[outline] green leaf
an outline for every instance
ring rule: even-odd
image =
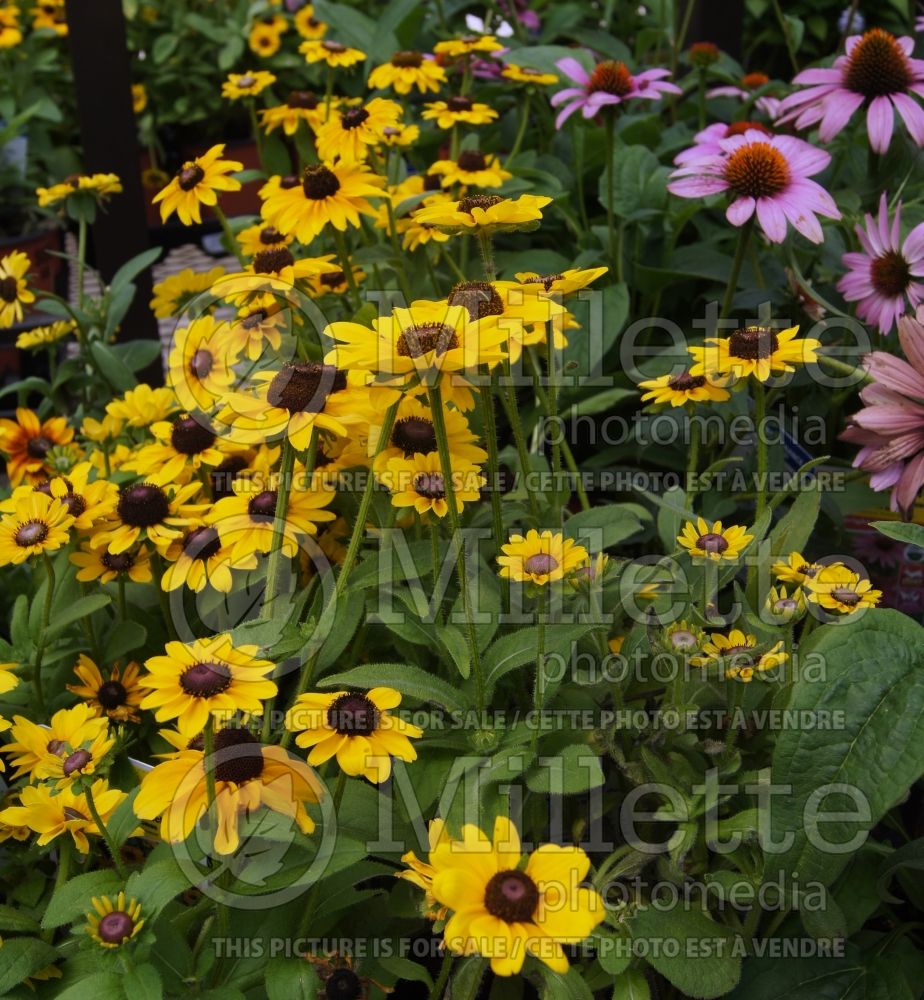
[[[550,757],[540,756],[539,763],[527,774],[527,786],[534,792],[549,794],[578,794],[600,786],[605,782],[599,756],[585,744],[572,744],[565,747],[560,753]]]
[[[172,859],[163,859],[146,865],[144,869],[131,875],[126,886],[126,893],[141,902],[144,911],[154,917],[172,900],[191,886],[189,880],[177,863]]]
[[[519,629],[501,636],[486,651],[483,660],[486,690],[489,694],[502,677],[526,664],[535,664],[538,654],[538,630],[534,627]],[[562,655],[569,658],[572,645],[597,627],[590,623],[573,624],[557,623],[546,626],[545,651],[548,657]]]
[[[924,548],[924,525],[894,521],[873,521],[870,525],[883,534],[898,541]]]
[[[159,358],[161,354],[162,346],[158,340],[133,340],[113,345],[111,350],[125,365],[131,372],[136,372],[144,368]]]
[[[453,663],[462,677],[466,679],[470,676],[471,668],[471,661],[467,641],[463,633],[457,626],[436,624],[436,635],[441,645],[449,655]]]
[[[153,247],[131,258],[116,271],[109,286],[112,293],[115,294],[128,285],[142,272],[154,263],[160,256],[163,248]]]
[[[77,981],[65,988],[62,992],[55,994],[57,1000],[86,1000],[91,997],[95,1000],[123,1000],[126,996],[123,986],[123,977],[116,972],[97,972]]]
[[[882,991],[882,975],[872,962],[868,968],[856,947],[848,945],[844,957],[780,958],[768,955],[750,959],[744,964],[742,980],[727,1000],[903,1000],[912,995],[907,991],[890,994],[888,990]]]
[[[625,541],[642,530],[650,519],[648,511],[640,505],[628,503],[601,505],[578,513],[569,518],[564,527],[564,536],[585,542],[594,552],[610,547]]]
[[[139,790],[138,788],[133,788],[126,799],[117,807],[108,821],[107,826],[108,831],[117,846],[121,846],[134,832],[139,827],[140,822],[132,807]]]
[[[277,958],[266,964],[266,991],[268,1000],[315,1000],[321,985],[313,966],[307,961],[297,958]]]
[[[90,898],[116,892],[123,886],[121,880],[115,870],[102,870],[74,876],[56,889],[46,909],[41,922],[43,928],[55,928],[83,916],[90,907]]]
[[[666,552],[673,552],[677,546],[677,538],[680,533],[686,507],[686,495],[684,490],[678,486],[673,486],[663,494],[663,502],[657,513],[657,524],[658,536]]]
[[[612,1000],[650,1000],[651,994],[647,979],[641,971],[632,969],[624,972],[616,980],[612,995]]]
[[[106,380],[115,391],[121,393],[133,388],[137,381],[132,372],[110,347],[99,341],[93,341],[90,345],[90,351],[93,360]]]
[[[924,628],[901,613],[887,609],[869,609],[854,622],[824,626],[813,634],[800,651],[803,669],[793,685],[788,709],[814,717],[843,718],[841,729],[814,727],[781,730],[771,759],[774,785],[788,792],[776,795],[771,813],[771,832],[775,843],[792,836],[787,850],[767,856],[764,878],[790,886],[797,871],[799,884],[830,884],[852,855],[847,843],[853,841],[855,851],[868,831],[924,771]],[[805,673],[811,662],[824,662],[824,681]],[[851,791],[851,796],[836,790],[825,801],[819,797],[832,786]],[[843,814],[843,819],[821,819],[822,812]]]
[[[543,1000],[593,1000],[593,994],[587,984],[581,976],[579,969],[573,965],[564,976],[554,971],[541,962],[538,967],[543,980],[540,996]]]
[[[45,633],[47,639],[59,634],[71,624],[88,616],[111,603],[111,598],[106,594],[93,594],[79,599],[65,608],[56,609],[52,622],[47,627]]]
[[[370,689],[379,686],[391,687],[412,698],[441,705],[449,711],[462,711],[469,704],[461,691],[442,680],[419,668],[408,664],[379,663],[361,665],[345,672],[323,678],[317,683],[323,687],[352,687]]]
[[[4,995],[27,977],[53,963],[58,956],[56,949],[39,939],[28,937],[16,937],[5,940],[0,948],[0,995]]]
[[[769,535],[771,556],[784,556],[794,551],[802,552],[814,529],[821,503],[821,491],[816,487],[808,487],[798,494],[796,499],[788,511],[780,520]]]
[[[28,933],[38,931],[40,926],[36,920],[11,906],[0,904],[0,931],[11,931]]]
[[[661,206],[666,199],[665,177],[667,172],[660,164],[656,156],[644,145],[619,146],[615,151],[612,164],[605,168],[599,179],[598,198],[605,207],[608,199],[610,171],[613,176],[613,213],[621,219],[636,219]]]
[[[892,877],[901,869],[910,869],[914,871],[924,870],[924,837],[905,844],[890,855],[883,864],[877,884],[877,891],[883,900],[900,904],[901,900],[888,892],[888,886]]]
[[[125,976],[126,994],[136,1000],[163,1000],[163,987],[160,976],[154,965],[144,964],[128,969]]]

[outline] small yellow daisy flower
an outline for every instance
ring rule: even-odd
[[[501,76],[514,82],[530,85],[545,86],[555,85],[560,80],[556,74],[548,73],[526,66],[521,66],[508,62],[502,71]]]
[[[429,58],[417,51],[400,51],[393,54],[390,61],[374,68],[368,78],[369,89],[381,89],[392,88],[397,94],[406,95],[416,88],[421,93],[438,92],[442,84],[446,82],[445,70],[433,58]]]
[[[724,528],[721,521],[716,521],[710,526],[702,517],[698,517],[695,525],[688,521],[677,541],[694,559],[721,562],[735,562],[754,536],[746,533],[746,528],[734,525]]]
[[[222,96],[232,100],[237,100],[256,96],[276,81],[276,77],[273,73],[263,70],[256,70],[243,73],[231,73],[222,86]]]
[[[503,555],[497,557],[497,562],[501,567],[499,576],[520,582],[529,581],[540,586],[560,580],[577,569],[589,559],[588,550],[571,539],[567,539],[560,533],[549,530],[539,531],[531,528],[526,535],[513,534],[507,543],[502,546]]]
[[[432,452],[428,454],[416,454],[409,458],[393,458],[388,463],[386,471],[382,476],[383,483],[393,492],[392,505],[399,508],[412,507],[421,515],[431,512],[438,517],[445,517],[448,512],[447,492],[446,483],[438,453]],[[455,496],[457,510],[461,510],[464,503],[478,501],[485,479],[476,466],[464,465],[452,468],[451,487]]]
[[[691,665],[704,667],[711,663],[721,662],[725,667],[725,678],[739,680],[746,683],[751,681],[755,673],[774,669],[788,659],[788,654],[782,652],[783,644],[780,640],[767,652],[757,655],[754,651],[758,644],[756,636],[734,628],[727,636],[720,633],[712,633],[702,649],[702,655],[691,659]]]
[[[186,162],[167,186],[154,197],[153,202],[160,203],[161,221],[165,222],[175,211],[184,225],[202,222],[200,205],[215,206],[218,202],[217,192],[240,191],[241,182],[228,175],[243,169],[243,164],[237,161],[220,159],[225,148],[224,144],[217,144],[201,156]]]
[[[650,400],[655,406],[666,405],[676,407],[703,402],[724,402],[730,398],[730,393],[717,381],[715,376],[691,375],[688,370],[676,374],[666,374],[653,379],[644,380],[638,383],[640,389],[647,390],[641,397],[642,402]]]
[[[73,320],[56,321],[50,325],[36,327],[18,335],[15,346],[19,349],[35,349],[49,347],[75,331],[76,325]]]
[[[109,896],[95,897],[91,900],[95,912],[87,912],[86,932],[101,946],[108,949],[118,948],[138,935],[144,925],[141,905],[132,898],[126,900],[124,890],[118,894],[114,902]]]
[[[765,383],[774,375],[794,371],[796,366],[816,361],[820,342],[809,338],[797,339],[799,326],[780,331],[762,327],[750,327],[736,330],[727,338],[710,338],[702,347],[692,346],[688,348],[695,362],[690,369],[690,375],[729,376],[736,380],[752,376]]]
[[[552,198],[525,194],[515,199],[504,198],[498,195],[477,195],[467,196],[458,201],[436,201],[425,205],[412,213],[413,221],[424,226],[433,227],[452,235],[517,231],[528,231],[537,227],[542,218],[542,209],[552,202]]]
[[[367,55],[359,50],[328,39],[329,40],[308,40],[299,45],[299,52],[303,54],[309,64],[323,62],[331,68],[347,68],[365,60]]]
[[[422,116],[424,120],[435,121],[438,127],[445,130],[450,129],[459,124],[474,126],[485,125],[497,119],[499,113],[487,104],[473,102],[468,96],[451,96],[444,100],[425,104]]]
[[[469,187],[499,187],[513,176],[510,172],[503,169],[497,156],[474,149],[468,149],[459,153],[456,160],[438,160],[430,168],[429,173],[440,176],[443,188],[448,188],[455,184],[460,184]]]
[[[824,567],[813,577],[806,581],[807,597],[808,601],[819,605],[829,611],[833,611],[843,615],[851,615],[858,611],[878,605],[882,596],[882,592],[872,588],[871,582],[841,563],[834,563]]]

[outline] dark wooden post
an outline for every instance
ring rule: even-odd
[[[114,172],[121,178],[124,192],[109,201],[106,211],[99,213],[91,234],[95,263],[104,280],[109,280],[124,262],[150,247],[141,181],[135,119],[132,106],[130,62],[121,0],[66,0],[69,41],[79,124],[83,149],[84,169],[88,172]],[[122,324],[121,339],[158,339],[158,326],[149,306],[152,283],[149,269],[136,279],[136,297]],[[138,376],[155,384],[163,384],[163,370],[158,360]]]

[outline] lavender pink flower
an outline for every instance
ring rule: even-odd
[[[749,130],[756,130],[768,135],[773,134],[762,123],[742,121],[729,124],[718,122],[709,125],[694,136],[694,145],[676,155],[673,162],[678,166],[700,159],[707,155],[722,155],[721,141],[735,135],[743,134]]]
[[[718,150],[687,161],[672,174],[668,189],[676,195],[689,198],[702,197],[727,192],[732,198],[725,215],[734,226],[741,226],[755,215],[764,233],[771,242],[783,242],[789,223],[812,242],[821,243],[824,237],[818,215],[833,219],[841,217],[833,198],[822,186],[809,178],[827,167],[830,161],[829,154],[793,136],[769,135],[753,128],[744,133],[717,140]]]
[[[899,114],[912,139],[919,147],[924,145],[924,111],[914,97],[924,97],[924,61],[912,58],[914,41],[908,36],[897,38],[883,30],[878,28],[846,39],[846,54],[838,57],[831,68],[810,68],[798,74],[793,82],[807,87],[783,99],[778,124],[793,121],[798,129],[804,129],[818,124],[820,140],[830,142],[861,107],[865,109],[867,130],[872,149],[880,154],[888,151],[893,134],[895,111]]]
[[[576,59],[568,57],[556,62],[556,66],[578,86],[558,91],[550,100],[554,107],[565,104],[555,120],[558,130],[575,111],[580,110],[586,119],[593,118],[606,107],[613,107],[632,99],[658,100],[665,94],[681,94],[680,88],[663,79],[671,74],[668,69],[658,68],[632,74],[624,63],[612,60],[601,61],[590,73]]]
[[[745,101],[752,100],[753,92],[767,85],[771,81],[766,74],[755,72],[744,75],[739,86],[727,84],[712,88],[706,92],[706,98],[729,97]],[[754,99],[754,106],[769,117],[771,121],[778,116],[781,103],[780,99],[767,94],[763,94]]]
[[[846,300],[857,303],[856,313],[864,322],[877,325],[881,334],[889,333],[910,304],[913,309],[924,300],[924,284],[916,279],[924,277],[924,222],[915,227],[902,242],[901,235],[901,203],[897,204],[893,220],[889,219],[887,196],[882,193],[877,217],[866,214],[865,226],[857,225],[856,230],[863,251],[846,253],[842,259],[848,272],[839,280],[837,287]]]

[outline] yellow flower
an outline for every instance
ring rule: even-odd
[[[399,122],[392,126],[387,126],[383,129],[381,139],[384,146],[389,147],[394,146],[399,147],[414,145],[420,137],[420,128],[416,125],[407,125]]]
[[[422,737],[422,729],[390,714],[390,709],[397,708],[401,701],[400,693],[388,687],[378,687],[365,692],[308,693],[300,695],[286,714],[285,727],[299,734],[294,741],[301,748],[311,747],[307,760],[314,767],[334,757],[342,770],[349,776],[362,776],[375,783],[383,782],[391,775],[391,757],[408,762],[416,760],[418,754],[409,739]]]
[[[438,55],[443,55],[453,58],[469,55],[476,52],[489,53],[501,51],[504,46],[492,35],[471,35],[439,42],[434,46],[434,52]]]
[[[444,920],[448,913],[448,907],[440,906],[432,895],[432,883],[436,870],[430,862],[420,860],[412,850],[401,856],[401,861],[408,866],[407,870],[396,872],[395,876],[405,880],[423,890],[425,895],[424,916],[433,921]],[[450,836],[443,820],[438,818],[430,822],[428,828],[428,853],[432,854],[439,846],[450,841]]]
[[[280,232],[274,227],[257,223],[239,231],[236,236],[242,252],[245,256],[252,257],[262,251],[290,245],[295,237]]]
[[[304,55],[307,63],[312,64],[323,61],[328,66],[334,68],[344,68],[352,66],[366,59],[366,54],[358,49],[352,48],[331,40],[307,40],[299,45],[299,52]]]
[[[13,48],[22,42],[23,36],[19,26],[19,20],[20,12],[18,7],[9,5],[0,8],[0,49]]]
[[[311,278],[309,284],[312,295],[319,297],[326,294],[346,294],[350,287],[347,277],[347,272],[339,269],[320,274]],[[365,272],[357,265],[351,265],[350,270],[357,287],[367,278]]]
[[[65,0],[41,0],[38,6],[32,8],[33,20],[33,27],[34,31],[45,30],[51,30],[60,37],[66,37],[69,29],[66,21]]]
[[[65,201],[75,190],[72,184],[68,181],[64,181],[50,186],[46,188],[40,187],[36,189],[37,203],[39,207],[52,207]]]
[[[448,130],[459,124],[465,124],[473,126],[488,124],[498,117],[498,112],[486,104],[474,102],[466,96],[450,96],[447,100],[428,103],[424,105],[424,109],[421,116],[424,120],[435,121],[439,128]]]
[[[276,76],[271,72],[259,70],[242,73],[231,73],[222,86],[222,96],[232,100],[256,96],[276,81]]]
[[[66,503],[40,492],[34,492],[17,500],[13,512],[4,516],[0,522],[0,566],[21,563],[34,556],[57,550],[69,541],[69,529],[74,522]]]
[[[139,682],[140,666],[132,661],[122,671],[118,665],[112,668],[107,679],[103,678],[99,668],[88,655],[80,653],[74,671],[81,683],[67,686],[68,690],[85,699],[88,706],[101,715],[120,722],[139,722],[137,711],[145,691]]]
[[[152,482],[139,482],[122,487],[114,514],[99,525],[91,540],[92,548],[107,548],[110,554],[120,554],[132,549],[138,541],[148,539],[160,553],[177,539],[203,509],[203,505],[194,505],[189,503],[201,490],[201,482],[195,481],[182,486]]]
[[[0,694],[4,694],[16,688],[19,683],[19,679],[13,671],[17,669],[20,664],[16,662],[8,662],[6,663],[0,663]],[[2,732],[9,727],[9,723],[3,727]],[[2,763],[0,763],[0,770],[2,770]]]
[[[386,472],[381,477],[384,483],[393,492],[392,505],[399,508],[412,507],[421,515],[431,512],[438,517],[445,517],[448,511],[446,483],[438,453],[431,452],[425,455],[417,454],[408,459],[395,457],[388,463]],[[478,501],[485,479],[475,465],[457,465],[452,468],[451,485],[456,501],[456,510],[461,510],[464,503]]]
[[[312,770],[278,746],[264,746],[246,729],[226,726],[214,734],[214,755],[209,764],[215,779],[215,805],[217,820],[213,843],[215,851],[223,856],[235,853],[240,845],[239,821],[264,807],[289,818],[303,834],[311,834],[316,827],[305,807],[306,803],[317,803],[321,797],[321,784]],[[146,821],[161,816],[160,835],[168,843],[180,843],[188,838],[208,808],[208,789],[201,735],[194,742],[195,748],[181,749],[146,775],[133,805],[135,814]],[[184,735],[177,743],[187,742]]]
[[[824,567],[813,577],[806,579],[807,598],[809,602],[820,605],[827,610],[837,612],[842,615],[850,615],[864,609],[876,606],[881,600],[882,592],[872,588],[871,582],[841,563],[834,563]]]
[[[185,163],[166,187],[154,197],[153,203],[161,202],[160,211],[163,223],[176,211],[182,224],[202,223],[200,205],[215,206],[219,200],[216,192],[241,190],[241,183],[228,175],[244,168],[241,162],[220,159],[225,147],[223,143],[212,147],[203,155]]]
[[[75,176],[48,188],[36,188],[39,207],[49,207],[65,202],[72,196],[83,194],[90,194],[99,202],[105,202],[110,195],[122,192],[123,188],[118,176],[112,173]]]
[[[571,539],[567,539],[559,532],[530,530],[524,535],[512,534],[508,542],[501,547],[503,555],[497,557],[501,577],[521,582],[529,581],[540,586],[561,580],[589,559],[588,550]]]
[[[437,443],[431,410],[419,400],[405,396],[399,404],[390,437],[374,460],[374,470],[379,473],[385,470],[393,459],[410,459],[416,456],[438,455]],[[452,465],[478,465],[487,461],[487,452],[477,444],[477,436],[471,429],[463,413],[453,408],[444,408],[444,422]],[[378,444],[378,426],[370,429],[368,448],[374,453]],[[377,424],[382,419],[379,412]]]
[[[279,50],[281,44],[281,33],[269,25],[258,22],[251,29],[248,36],[248,45],[251,51],[265,59],[273,55]]]
[[[167,643],[164,655],[149,658],[145,663],[148,673],[142,679],[143,685],[152,690],[141,703],[142,709],[155,709],[155,718],[160,722],[176,718],[189,733],[200,732],[212,714],[229,719],[237,711],[263,714],[262,700],[276,695],[277,685],[267,677],[275,670],[272,662],[257,658],[258,646],[252,645],[234,646],[229,634],[219,634],[207,639],[197,639],[190,643],[172,641]]]
[[[74,745],[86,741],[91,742],[106,734],[109,721],[104,717],[99,717],[89,705],[81,703],[72,708],[60,710],[52,716],[48,727],[41,726],[21,716],[14,716],[12,730],[13,740],[4,747],[4,752],[12,754],[13,780],[26,774],[32,775],[48,753],[56,753],[67,744]]]
[[[784,582],[805,586],[824,568],[824,564],[809,562],[800,552],[791,552],[785,559],[772,563],[771,572],[780,580]]]
[[[106,406],[106,412],[109,416],[122,421],[129,427],[146,428],[156,421],[165,419],[170,413],[178,408],[177,400],[172,389],[165,387],[154,388],[143,383],[134,388],[125,392],[123,396],[112,400]]]
[[[102,583],[109,583],[121,577],[140,583],[149,583],[152,579],[149,553],[143,546],[134,552],[110,553],[104,549],[94,548],[86,542],[79,551],[70,554],[69,561],[79,567],[75,578],[83,583],[98,580]]]
[[[695,666],[705,667],[712,663],[720,663],[725,669],[725,679],[735,679],[747,683],[751,681],[755,673],[774,669],[788,659],[788,654],[782,652],[783,644],[780,640],[768,651],[758,656],[754,651],[757,645],[757,637],[734,628],[727,636],[720,633],[712,633],[702,648],[703,655],[691,658],[690,663]]]
[[[27,305],[35,301],[35,295],[27,286],[25,278],[31,265],[30,259],[25,252],[15,251],[0,258],[0,329],[12,326],[23,318],[23,305]]]
[[[313,5],[309,3],[305,5],[296,12],[293,18],[294,27],[302,37],[308,39],[318,39],[323,37],[327,30],[327,25],[315,18]]]
[[[595,890],[579,885],[589,873],[590,859],[580,847],[543,844],[524,859],[516,827],[505,817],[496,818],[491,842],[479,828],[469,824],[462,827],[462,840],[439,843],[429,856],[433,867],[432,892],[434,898],[454,912],[444,928],[445,946],[454,954],[477,954],[489,959],[494,975],[505,976],[519,974],[528,953],[563,975],[570,967],[561,945],[574,945],[587,938],[605,916],[603,901]]]
[[[58,791],[69,787],[80,778],[94,774],[106,761],[107,756],[115,744],[115,739],[110,737],[104,728],[91,733],[82,727],[74,727],[70,738],[57,740],[48,746],[33,770],[34,779],[52,781]],[[80,710],[88,706],[79,704],[66,712],[79,713],[78,720],[84,718]]]
[[[531,67],[523,67],[508,62],[502,71],[501,76],[512,81],[529,85],[550,86],[558,83],[559,78],[556,74],[543,72]]]
[[[813,339],[796,339],[799,330],[797,326],[781,331],[775,331],[761,327],[752,327],[736,330],[727,339],[711,338],[702,347],[690,346],[689,351],[695,362],[690,369],[690,375],[727,375],[737,380],[752,375],[762,382],[766,382],[775,374],[794,371],[797,364],[806,364],[816,360],[820,342]]]
[[[430,168],[429,173],[439,175],[442,179],[442,187],[447,188],[455,184],[479,187],[499,187],[513,175],[501,167],[498,158],[492,154],[487,154],[475,149],[460,151],[456,160],[438,160]]]
[[[806,609],[805,596],[800,588],[794,589],[792,593],[788,595],[786,586],[771,587],[765,602],[765,610],[776,621],[782,624],[790,623],[804,614]]]
[[[184,585],[198,593],[208,586],[221,593],[230,593],[233,584],[232,571],[238,569],[250,570],[258,567],[255,553],[238,554],[226,543],[215,527],[200,525],[191,529],[182,539],[174,542],[165,552],[166,559],[172,564],[166,570],[161,581],[162,590],[170,592]]]
[[[702,517],[698,517],[695,525],[691,522],[687,522],[677,542],[697,560],[709,560],[717,562],[735,562],[753,538],[744,527],[734,525],[723,529],[722,521],[716,521],[710,526]]]
[[[86,913],[87,920],[86,931],[98,944],[107,949],[119,948],[136,936],[141,930],[146,921],[141,917],[142,911],[141,905],[132,898],[126,900],[125,893],[120,891],[114,902],[109,896],[95,897],[91,900],[95,912]]]
[[[428,226],[434,226],[448,233],[456,235],[467,233],[488,232],[529,231],[536,228],[542,217],[542,209],[551,202],[551,198],[525,194],[516,199],[504,198],[498,195],[478,195],[468,196],[456,202],[448,201],[435,201],[420,208],[412,214],[413,221]]]
[[[285,244],[262,250],[255,255],[250,265],[243,271],[226,276],[220,283],[220,295],[229,302],[239,306],[245,305],[252,309],[261,309],[268,312],[280,304],[279,299],[289,302],[297,285],[325,273],[331,273],[339,269],[332,263],[333,255],[296,258]]]
[[[216,321],[210,314],[194,319],[187,327],[176,329],[167,364],[167,382],[179,401],[189,410],[211,411],[237,381],[233,366],[238,362],[241,348],[237,338],[232,338],[228,323]]]
[[[640,389],[648,390],[641,396],[641,401],[651,400],[654,406],[670,404],[672,408],[700,402],[723,402],[730,398],[730,393],[716,380],[716,376],[692,375],[687,370],[675,375],[669,373],[653,379],[644,380],[638,383]]]
[[[168,318],[181,313],[187,308],[191,300],[201,293],[209,291],[225,273],[225,269],[219,265],[206,272],[196,272],[188,268],[166,278],[153,286],[153,298],[149,304],[156,318]]]
[[[11,497],[0,503],[0,511],[7,513],[15,512],[20,501],[25,499],[34,491],[62,502],[74,519],[73,528],[78,531],[89,531],[96,522],[112,513],[117,503],[118,491],[114,484],[101,479],[90,482],[89,477],[94,465],[89,462],[79,462],[65,476],[54,476],[33,486],[23,485],[17,488]]]
[[[227,457],[226,452],[222,450],[214,428],[206,418],[188,413],[181,413],[168,421],[158,421],[151,425],[150,430],[156,441],[141,447],[133,458],[121,466],[124,470],[138,473],[142,476],[155,475],[159,481],[187,482],[191,471],[197,471],[204,466],[218,466]]]
[[[55,790],[46,785],[29,785],[20,792],[20,806],[11,806],[0,812],[0,822],[16,827],[23,826],[38,834],[37,843],[43,847],[59,836],[70,834],[80,854],[89,854],[88,835],[100,836],[100,831],[92,818],[85,794],[76,794],[69,788]],[[128,797],[127,793],[109,787],[105,779],[99,779],[90,786],[94,804],[102,821],[106,824],[116,810]]]
[[[368,88],[373,89],[385,89],[391,87],[397,94],[408,95],[414,87],[421,93],[431,92],[436,93],[446,81],[445,71],[434,59],[425,57],[422,53],[414,51],[400,51],[393,54],[390,61],[374,68],[368,78]]]
[[[375,97],[366,104],[340,111],[332,111],[329,120],[316,129],[316,142],[318,155],[321,160],[329,162],[339,159],[345,163],[361,162],[369,156],[369,148],[381,144],[384,128],[396,127],[401,115],[401,107],[393,101]]]
[[[300,183],[292,187],[283,188],[265,199],[262,209],[263,219],[282,231],[293,234],[298,241],[307,245],[329,225],[340,231],[360,225],[360,214],[373,215],[373,210],[367,199],[380,196],[384,180],[371,172],[362,164],[331,163],[306,167]]]
[[[136,116],[142,114],[147,107],[148,103],[148,95],[145,86],[139,83],[131,85],[133,111]]]
[[[261,110],[261,125],[268,134],[281,126],[287,136],[293,136],[296,132],[301,121],[305,121],[313,129],[317,127],[324,121],[326,111],[324,102],[312,91],[295,90],[290,92],[285,104]],[[332,101],[331,108],[335,107],[337,102]]]
[[[218,342],[235,354],[245,352],[250,361],[257,361],[264,356],[268,347],[278,352],[282,341],[282,334],[287,328],[287,310],[283,310],[280,302],[275,302],[270,306],[262,304],[254,308],[250,305],[246,305],[240,309],[237,317],[223,325],[216,331]],[[218,397],[226,395],[223,390]],[[232,371],[232,380],[236,379]]]
[[[34,349],[47,347],[56,343],[76,330],[76,324],[71,320],[53,322],[45,326],[40,326],[19,334],[15,346],[19,349]]]
[[[608,271],[608,267],[598,267],[585,269],[568,269],[560,273],[552,274],[540,274],[536,272],[518,272],[514,275],[519,283],[526,285],[540,285],[545,293],[554,296],[565,296],[585,288]]]

